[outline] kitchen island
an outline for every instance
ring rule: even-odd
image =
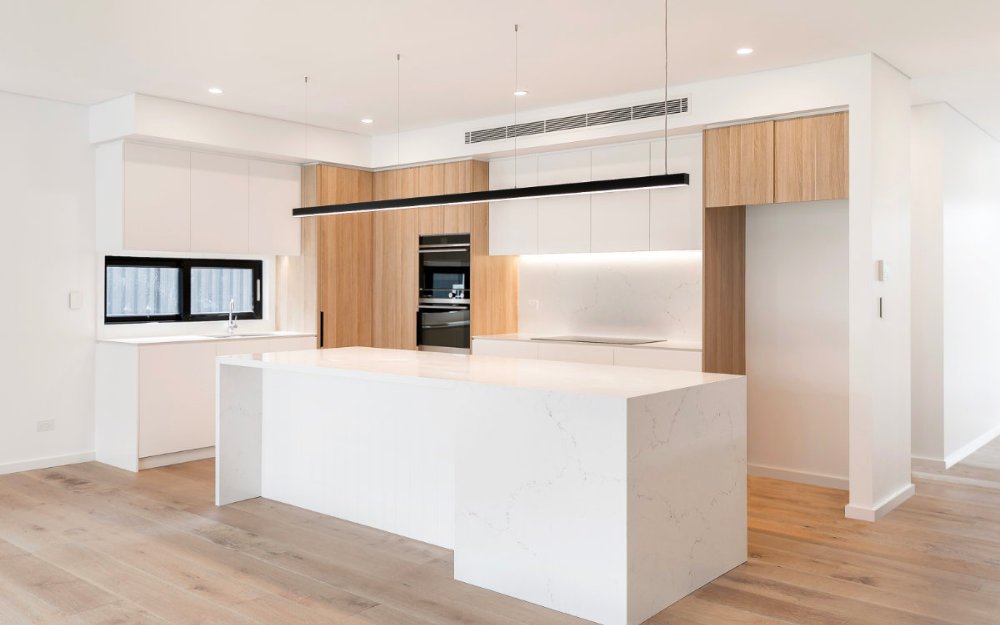
[[[691,372],[355,347],[220,358],[218,364],[216,503],[222,505],[261,496],[452,549],[455,579],[607,625],[636,625],[746,559],[746,386],[744,377]]]

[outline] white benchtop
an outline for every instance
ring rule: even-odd
[[[248,340],[260,339],[310,337],[316,335],[311,333],[287,331],[272,331],[267,332],[226,335],[182,335],[103,339],[99,339],[98,342],[107,343],[115,343],[137,345],[161,344],[170,343],[185,343],[215,341]]]
[[[579,345],[604,345],[602,346],[642,349],[662,349],[692,351],[702,351],[702,344],[696,341],[668,340],[636,345],[632,344],[600,343],[569,341],[551,341],[542,336],[530,334],[514,333],[506,334],[473,336],[473,340],[487,340],[520,341],[526,342],[528,341],[536,343],[540,342]]]
[[[694,372],[553,361],[357,347],[220,357],[219,365],[231,365],[370,378],[397,376],[420,379],[429,382],[460,382],[580,394],[628,398],[644,396],[707,384],[740,376]]]

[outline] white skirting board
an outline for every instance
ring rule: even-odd
[[[94,451],[89,451],[80,453],[34,459],[4,464],[0,464],[0,474],[7,474],[39,469],[50,468],[58,466],[88,462],[95,460],[95,455]]]
[[[814,473],[756,464],[748,464],[748,475],[764,477],[805,484],[842,490],[849,490],[849,480],[845,477]]]
[[[139,459],[138,468],[142,470],[156,468],[174,464],[178,464],[211,458],[215,458],[215,446],[183,451],[147,457]]]
[[[851,519],[874,522],[880,519],[907,500],[915,494],[915,487],[912,483],[903,487],[894,494],[884,499],[874,507],[870,508],[849,504],[845,508],[845,516]]]
[[[929,468],[935,470],[945,470],[950,468],[961,462],[998,437],[1000,437],[1000,424],[985,432],[948,455],[943,459],[912,455],[912,459],[924,464]]]

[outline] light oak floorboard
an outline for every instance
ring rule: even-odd
[[[211,459],[132,474],[92,463],[0,476],[0,622],[4,625],[328,625],[575,625],[586,621],[452,580],[453,556],[448,550],[272,501],[256,499],[217,509],[212,503],[214,464]],[[1000,441],[946,472],[916,467],[917,495],[877,524],[844,519],[845,492],[763,478],[749,479],[749,561],[650,619],[652,625],[860,625],[894,623],[921,625],[987,625],[1000,622]]]

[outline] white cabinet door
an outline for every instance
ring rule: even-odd
[[[191,189],[190,184],[191,154],[187,151],[141,144],[127,143],[124,148],[122,248],[128,250],[155,251],[189,251],[191,247]]]
[[[701,134],[671,138],[669,146],[669,173],[689,173],[691,183],[686,187],[652,190],[650,197],[650,250],[698,250],[702,248],[703,201],[702,192],[702,143]],[[651,174],[663,174],[663,140],[651,143]]]
[[[537,219],[537,254],[579,253],[591,251],[591,196],[587,195],[544,198],[538,200]]]
[[[537,159],[537,184],[542,185],[591,181],[591,150],[582,151],[573,151],[557,152],[539,155]]]
[[[489,204],[489,255],[507,255],[536,254],[538,250],[538,200],[518,200]]]
[[[538,156],[523,156],[517,158],[516,167],[514,158],[499,159],[490,161],[489,170],[489,186],[490,190],[511,188],[515,186],[515,172],[516,174],[516,187],[536,186],[538,182]]]
[[[614,364],[620,366],[628,366],[679,370],[702,371],[702,353],[698,351],[644,348],[614,347]]]
[[[577,362],[593,364],[603,364],[610,365],[614,364],[614,348],[610,346],[577,344],[569,343],[539,342],[538,349],[538,358],[544,360],[551,360]]]
[[[213,446],[215,442],[215,367],[216,343],[208,342],[146,345],[139,348],[139,458]]]
[[[643,176],[650,175],[650,151],[648,142],[642,142],[619,145],[597,147],[592,150],[592,179],[599,180]]]
[[[249,164],[247,159],[195,152],[191,154],[191,248],[193,252],[247,253],[249,242],[249,212],[248,208]]]
[[[293,217],[290,212],[301,204],[300,166],[296,165],[258,161],[249,161],[249,242],[248,251],[253,254],[296,256],[300,254],[301,237],[300,220]]]
[[[472,352],[475,355],[495,356],[502,357],[534,359],[538,359],[538,343],[527,340],[505,340],[473,339]]]
[[[643,251],[649,249],[649,191],[622,192],[602,193],[591,196],[591,252],[616,252]]]

